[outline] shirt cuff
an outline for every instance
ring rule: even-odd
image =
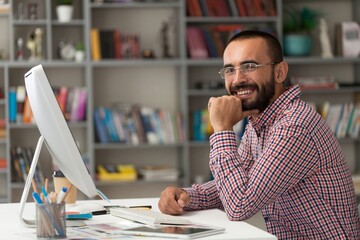
[[[190,201],[189,202],[185,207],[185,211],[186,210],[198,209],[199,204],[198,195],[197,191],[194,189],[190,187],[186,188],[181,188],[188,193]]]

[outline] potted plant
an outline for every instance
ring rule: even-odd
[[[313,40],[311,34],[312,30],[317,26],[320,14],[316,11],[306,7],[301,8],[303,9],[297,9],[291,8],[284,10],[284,51],[285,55],[290,56],[305,56],[310,54],[312,48],[312,44]]]
[[[78,62],[82,62],[84,60],[85,56],[85,49],[83,43],[80,41],[75,44],[75,61]]]
[[[67,22],[71,21],[73,13],[73,0],[58,0],[56,9],[57,15],[59,22]]]

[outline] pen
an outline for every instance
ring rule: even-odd
[[[47,193],[48,189],[48,185],[49,181],[48,178],[45,178],[45,190]]]
[[[44,196],[46,202],[49,203],[51,202],[46,191],[44,186],[42,186],[42,189],[41,189]]]
[[[148,209],[152,209],[152,206],[150,205],[142,205],[136,206],[137,205],[133,206],[129,206],[125,208],[133,208]]]
[[[148,210],[152,209],[152,206],[150,205],[135,205],[131,206],[117,205],[104,205],[103,207],[107,210],[108,214],[111,208],[126,208],[141,209]]]
[[[62,202],[63,201],[67,191],[67,187],[62,187],[62,188],[58,196],[57,201],[58,204]]]
[[[33,192],[32,195],[36,203],[40,204],[44,203],[43,202],[40,197],[38,193],[37,192]]]
[[[34,179],[32,179],[32,185],[34,192],[38,192],[37,189],[36,183]]]

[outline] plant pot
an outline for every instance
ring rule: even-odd
[[[78,62],[83,62],[85,57],[85,55],[84,51],[77,50],[75,53],[75,61]]]
[[[69,5],[60,5],[56,7],[56,8],[57,15],[59,22],[67,22],[71,21],[73,13],[73,6]]]
[[[284,36],[284,54],[287,56],[306,56],[310,54],[312,47],[312,39],[310,35],[304,34],[289,34]]]

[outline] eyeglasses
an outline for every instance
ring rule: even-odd
[[[278,62],[273,62],[269,63],[262,64],[250,63],[246,63],[242,64],[238,67],[228,67],[222,68],[219,72],[220,77],[223,79],[229,79],[229,78],[234,76],[236,72],[236,70],[241,70],[239,71],[243,74],[247,74],[253,72],[259,68],[268,65],[274,65],[280,63]]]

